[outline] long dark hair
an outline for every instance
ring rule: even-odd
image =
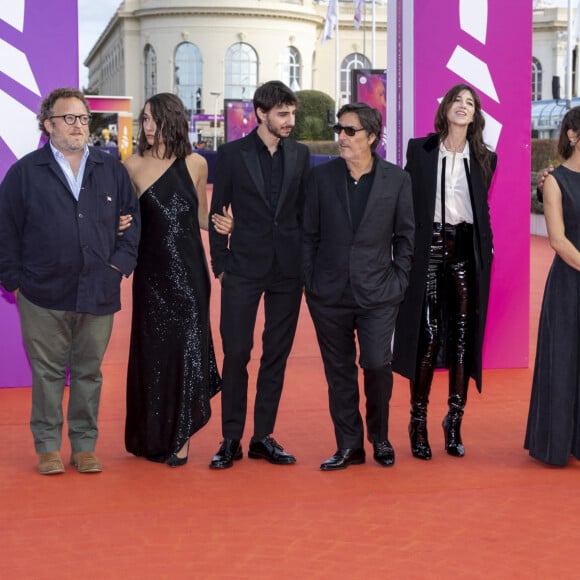
[[[163,158],[184,158],[191,154],[192,149],[188,133],[189,127],[187,113],[182,102],[176,95],[169,93],[160,93],[148,98],[139,116],[139,125],[138,153],[142,156],[147,149],[152,149],[155,154],[159,151],[160,135],[165,147]],[[144,111],[147,104],[149,104],[152,117],[156,125],[156,131],[153,146],[148,145],[143,128]]]
[[[489,184],[492,176],[491,161],[490,152],[483,139],[483,132],[485,125],[485,120],[482,113],[480,100],[478,95],[472,87],[466,84],[458,84],[448,90],[441,102],[437,110],[434,123],[435,131],[439,136],[441,142],[445,140],[449,133],[449,125],[447,116],[449,109],[459,94],[466,90],[471,93],[474,103],[475,110],[473,120],[469,125],[467,131],[467,139],[469,143],[471,151],[481,167],[484,178]]]

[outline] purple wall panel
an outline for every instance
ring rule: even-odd
[[[36,115],[42,98],[55,88],[63,86],[78,87],[78,9],[76,0],[8,0],[0,3],[0,108],[2,115],[0,126],[0,180],[17,159],[38,146],[40,142],[40,133],[37,127]],[[12,295],[0,290],[0,387],[29,386],[31,381],[29,366],[22,344],[18,312]]]

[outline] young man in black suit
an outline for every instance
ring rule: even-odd
[[[320,466],[325,471],[343,469],[352,464],[365,463],[363,424],[359,409],[359,392],[355,337],[356,332],[360,352],[359,363],[363,370],[366,405],[367,438],[372,442],[374,459],[385,468],[394,464],[395,453],[388,439],[389,403],[393,385],[391,344],[398,308],[407,287],[413,252],[414,222],[410,178],[403,170],[379,158],[374,152],[381,136],[382,122],[380,113],[366,104],[354,103],[343,106],[338,113],[338,124],[334,126],[341,157],[313,169],[307,191],[304,221],[303,268],[307,301],[315,327],[329,387],[329,402],[338,448],[335,454]]]
[[[310,158],[307,147],[288,139],[294,125],[297,100],[293,92],[281,82],[271,80],[257,89],[252,100],[259,126],[246,137],[221,146],[218,151],[211,207],[212,215],[231,207],[236,223],[230,237],[210,231],[210,249],[213,271],[222,283],[220,329],[223,345],[222,427],[223,441],[209,467],[216,469],[230,468],[242,455],[241,441],[246,419],[248,379],[247,365],[250,359],[258,304],[264,298],[265,322],[263,334],[263,351],[257,381],[254,411],[254,433],[249,446],[249,457],[266,460],[275,464],[293,464],[296,458],[283,450],[272,436],[283,385],[286,364],[295,333],[302,294],[301,267],[301,226],[305,187],[309,171]]]

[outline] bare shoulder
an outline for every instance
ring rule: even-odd
[[[202,169],[203,167],[207,167],[207,162],[205,158],[201,155],[197,153],[193,152],[185,158],[188,167],[195,169]]]
[[[561,192],[559,184],[556,178],[550,173],[545,177],[544,188],[543,187],[544,201],[548,198],[553,198],[553,196],[561,196]]]
[[[123,163],[130,175],[139,169],[143,162],[143,157],[137,154],[134,154],[129,157],[123,161]]]
[[[190,175],[195,179],[201,177],[207,176],[208,171],[208,167],[206,159],[202,156],[196,153],[192,153],[185,158],[185,159]]]

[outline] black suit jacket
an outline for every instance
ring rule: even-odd
[[[306,293],[327,304],[336,303],[341,297],[349,280],[356,303],[364,309],[386,304],[397,305],[402,301],[407,286],[413,251],[414,223],[410,176],[398,167],[381,159],[377,159],[375,174],[364,213],[357,231],[353,232],[349,206],[346,164],[341,157],[312,169],[307,192],[304,220],[303,267]]]
[[[275,259],[280,270],[286,277],[300,277],[301,225],[305,190],[310,166],[310,157],[308,147],[288,139],[283,140],[283,154],[284,174],[276,212],[270,207],[269,194],[264,185],[254,133],[243,138],[223,145],[218,150],[210,213],[222,213],[222,206],[231,207],[235,222],[228,244],[228,236],[218,234],[213,227],[209,227],[210,250],[213,272],[217,276],[223,272],[227,272],[253,279],[261,278],[268,273]]]
[[[415,239],[415,250],[409,288],[399,311],[395,333],[393,369],[411,380],[415,379],[418,345],[425,291],[435,208],[439,149],[439,135],[432,134],[426,137],[410,140],[408,144],[406,170],[411,174],[416,224]],[[481,390],[483,340],[488,303],[493,252],[493,243],[488,202],[488,193],[490,182],[486,181],[476,158],[471,153],[469,165],[468,183],[474,220],[474,247],[476,290],[476,338],[470,374],[476,381],[477,388]],[[495,171],[497,155],[491,152],[491,170]]]

